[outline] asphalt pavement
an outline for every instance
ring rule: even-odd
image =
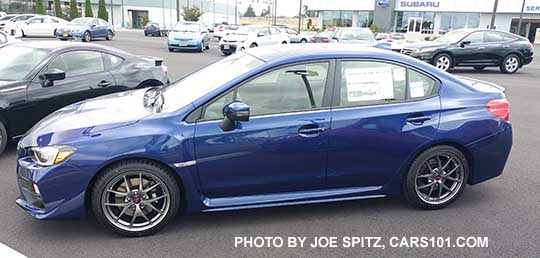
[[[480,72],[467,68],[456,70],[452,73],[490,81],[505,87],[511,106],[510,118],[514,131],[514,145],[503,175],[497,178],[475,186],[467,187],[461,198],[445,209],[433,211],[425,211],[412,208],[401,198],[367,200],[333,203],[199,214],[180,216],[162,231],[155,235],[142,238],[125,238],[110,232],[102,227],[93,219],[78,221],[38,221],[25,214],[14,202],[19,194],[16,182],[14,143],[0,159],[0,242],[30,257],[131,257],[353,257],[538,257],[540,249],[540,146],[540,56],[531,64],[513,75],[502,74],[496,69],[490,69]],[[169,68],[169,74],[172,81],[223,57],[216,48],[216,41],[212,43],[210,51],[203,53],[169,53],[166,47],[166,38],[145,38],[141,32],[120,32],[113,41],[98,41],[94,43],[116,47],[133,53],[162,57]],[[235,237],[278,236],[284,238],[296,236],[307,237],[309,241],[315,237],[343,237],[348,236],[381,237],[386,246],[384,250],[377,248],[330,248],[291,248],[287,247],[255,248],[235,247]],[[423,236],[446,237],[489,237],[488,248],[391,248],[387,242],[392,236],[405,237]]]

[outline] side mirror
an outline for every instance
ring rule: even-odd
[[[250,108],[247,104],[237,101],[236,101],[227,105],[223,108],[223,112],[224,118],[220,124],[220,128],[224,131],[229,131],[234,130],[237,126],[237,121],[249,121],[250,112]]]
[[[92,28],[94,28],[98,25],[94,24],[91,24],[90,27]]]
[[[259,37],[266,36],[264,33],[260,32],[256,35]]]
[[[466,45],[470,45],[471,43],[471,41],[462,41],[460,44],[461,47],[465,47]]]
[[[42,82],[42,86],[45,87],[50,87],[54,85],[54,81],[60,80],[64,80],[66,76],[65,72],[63,70],[57,69],[56,68],[50,70],[45,73],[40,75],[39,78]]]

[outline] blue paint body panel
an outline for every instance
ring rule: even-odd
[[[450,144],[463,149],[471,164],[470,184],[476,184],[502,174],[512,143],[511,124],[491,114],[485,106],[489,100],[505,98],[503,91],[494,87],[478,87],[412,58],[388,51],[371,48],[352,49],[334,44],[305,44],[248,50],[249,54],[263,60],[263,64],[224,84],[176,111],[167,113],[154,113],[141,108],[141,93],[91,100],[70,106],[48,117],[33,129],[19,142],[17,174],[38,186],[45,206],[38,208],[29,203],[22,192],[16,203],[34,217],[40,219],[64,219],[83,218],[88,212],[88,196],[92,181],[101,170],[118,161],[128,159],[147,159],[162,163],[172,170],[183,188],[186,212],[216,211],[360,199],[400,195],[402,181],[414,159],[423,151],[438,144]],[[248,122],[239,122],[235,130],[225,132],[219,128],[219,121],[187,122],[186,117],[206,102],[247,79],[279,66],[298,62],[341,59],[367,59],[402,64],[425,72],[440,81],[439,94],[426,99],[368,106],[344,108],[330,107],[309,111],[252,117]],[[34,163],[28,153],[29,146],[69,145],[78,149],[67,161],[50,167],[41,167]],[[430,118],[421,125],[413,125],[405,121],[409,115],[420,113]],[[325,128],[320,133],[307,137],[300,134],[299,129],[306,126]],[[192,166],[178,167],[174,164],[196,161]]]

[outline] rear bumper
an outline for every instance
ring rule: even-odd
[[[524,57],[523,60],[523,64],[521,65],[526,65],[530,64],[533,60],[533,56],[529,56],[531,57]]]
[[[469,184],[473,185],[501,175],[503,171],[510,153],[513,140],[511,123],[501,122],[500,130],[497,132],[472,143],[467,146],[472,157],[472,173],[469,179]]]

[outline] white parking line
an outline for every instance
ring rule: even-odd
[[[5,258],[27,258],[27,257],[13,249],[1,243],[0,244],[0,257]]]

